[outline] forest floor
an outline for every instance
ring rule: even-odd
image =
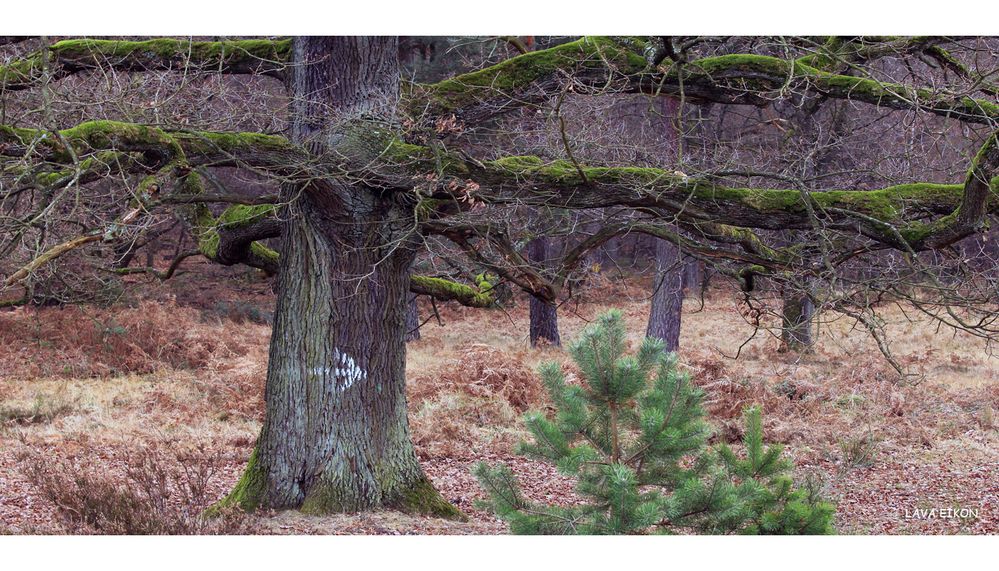
[[[143,507],[143,517],[186,518],[231,490],[248,458],[260,427],[273,295],[256,274],[197,266],[194,271],[161,284],[144,284],[140,294],[111,308],[24,308],[0,312],[0,533],[84,533],[136,530],[75,523],[53,504],[51,489],[92,498],[94,488],[119,499],[115,509],[128,510],[127,493],[168,495],[162,503]],[[999,433],[993,411],[999,408],[999,361],[979,339],[938,329],[927,321],[910,321],[903,312],[886,307],[893,350],[907,367],[925,376],[919,384],[900,385],[870,337],[846,320],[822,321],[815,352],[804,355],[778,353],[779,340],[768,330],[758,332],[744,320],[738,292],[716,287],[704,299],[686,300],[679,357],[707,394],[707,407],[719,441],[739,439],[742,409],[752,403],[763,405],[767,440],[784,443],[800,477],[818,478],[837,507],[836,528],[846,534],[999,534]],[[575,501],[573,482],[546,465],[512,455],[513,444],[525,434],[520,418],[524,410],[547,406],[535,369],[546,359],[569,365],[567,354],[556,348],[528,349],[526,303],[522,300],[510,309],[485,311],[439,303],[440,317],[423,326],[421,340],[409,344],[407,361],[412,433],[425,469],[443,495],[470,517],[465,523],[386,512],[313,518],[289,511],[244,517],[227,529],[170,528],[208,532],[362,534],[494,534],[506,532],[505,524],[474,506],[483,495],[469,469],[479,460],[506,462],[514,469],[530,499],[552,503]],[[608,277],[560,309],[560,329],[566,342],[599,313],[614,305],[625,312],[634,347],[645,330],[648,283]],[[941,509],[928,517],[912,517],[918,510]],[[218,287],[204,287],[206,274],[216,277]]]

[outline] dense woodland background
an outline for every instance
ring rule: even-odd
[[[634,37],[410,37],[364,40],[258,38],[106,39],[0,37],[0,276],[0,531],[11,533],[503,533],[506,525],[473,502],[485,497],[469,470],[480,459],[509,462],[533,501],[570,505],[580,499],[556,468],[512,454],[528,409],[552,410],[535,368],[549,359],[575,370],[561,347],[606,308],[623,309],[633,347],[646,335],[662,339],[704,391],[715,442],[740,442],[744,406],[762,405],[767,439],[785,444],[799,478],[812,481],[837,504],[836,530],[846,533],[996,533],[998,465],[995,416],[999,390],[993,347],[999,295],[999,250],[995,232],[999,48],[996,38]],[[376,380],[388,388],[342,401],[308,391],[310,375],[320,377],[330,396]],[[430,510],[411,509],[387,480],[427,485]],[[257,513],[203,521],[200,511],[224,498]],[[905,515],[926,507],[973,508],[975,518],[913,519]],[[470,518],[459,522],[416,514],[451,515],[452,505]],[[276,476],[307,465],[285,488]]]

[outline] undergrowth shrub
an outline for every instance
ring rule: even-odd
[[[218,497],[212,486],[224,464],[224,457],[203,447],[164,450],[156,447],[145,447],[126,455],[123,479],[118,480],[96,466],[79,464],[63,459],[53,459],[36,452],[29,453],[21,459],[24,474],[56,508],[58,515],[73,532],[115,535],[245,534],[253,532],[247,517],[240,511],[225,511],[208,518],[202,514]]]
[[[461,347],[461,357],[434,374],[417,377],[408,384],[408,395],[411,401],[418,402],[446,392],[460,392],[472,397],[504,400],[520,414],[537,404],[542,396],[543,390],[537,374],[517,359],[511,359],[509,354],[483,344],[472,344]]]
[[[408,399],[411,406],[410,423],[413,439],[421,456],[441,456],[464,457],[486,449],[508,448],[523,434],[518,422],[519,415],[541,402],[543,390],[538,375],[517,358],[511,358],[509,354],[481,344],[462,346],[461,357],[447,364],[438,371],[411,379],[407,384]]]
[[[442,457],[461,458],[501,446],[507,449],[523,434],[517,426],[518,414],[510,404],[504,400],[475,397],[459,392],[447,391],[422,401],[416,411],[410,414],[410,424],[413,441],[421,458]]]
[[[852,435],[840,442],[840,449],[842,453],[842,459],[844,466],[853,468],[871,466],[876,459],[879,445],[872,432],[867,432],[866,434],[860,435]]]
[[[582,375],[582,384],[568,384],[558,363],[546,363],[539,371],[557,412],[552,419],[537,411],[524,417],[533,441],[520,443],[518,453],[555,464],[562,473],[576,478],[578,493],[587,503],[567,507],[535,504],[526,500],[512,471],[505,466],[479,463],[473,472],[491,497],[485,506],[510,523],[513,534],[610,534],[704,532],[710,533],[831,534],[834,507],[821,499],[814,483],[799,489],[790,477],[791,463],[783,457],[781,447],[764,445],[759,408],[746,409],[742,455],[726,445],[708,447],[709,429],[702,406],[703,392],[691,384],[688,374],[680,372],[674,355],[664,353],[662,341],[647,337],[635,355],[626,355],[626,331],[620,311],[606,312],[568,348]]]
[[[202,369],[216,354],[238,352],[244,348],[243,337],[236,324],[224,325],[206,325],[200,318],[199,311],[169,302],[144,301],[135,306],[110,309],[93,306],[77,306],[61,308],[22,308],[14,312],[0,313],[0,365],[8,376],[28,378],[53,376],[68,377],[101,377],[132,373],[143,374],[166,368],[179,369]]]
[[[230,300],[220,300],[215,302],[211,308],[202,312],[202,318],[207,321],[207,318],[213,318],[219,320],[223,320],[227,319],[237,324],[248,322],[263,325],[270,325],[273,318],[273,314],[252,303],[240,300],[228,301]]]
[[[75,404],[68,402],[38,394],[29,406],[21,406],[7,403],[0,399],[0,425],[8,424],[20,425],[47,424],[59,417],[73,412]]]

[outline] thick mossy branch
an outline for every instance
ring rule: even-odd
[[[410,282],[410,292],[422,295],[429,295],[442,300],[453,300],[467,306],[476,307],[491,307],[495,302],[494,294],[489,289],[483,290],[441,278],[413,275]]]
[[[901,231],[913,250],[934,249],[944,247],[983,230],[986,223],[986,215],[999,209],[999,130],[988,138],[974,158],[966,176],[961,202],[957,209],[946,216],[929,223],[909,223]]]
[[[144,125],[114,121],[99,120],[85,122],[73,127],[61,130],[55,133],[38,129],[29,129],[0,125],[0,153],[6,156],[36,158],[55,163],[72,164],[74,157],[85,157],[95,152],[134,152],[146,154],[155,165],[161,166],[183,154],[183,150],[175,139],[159,128]]]
[[[275,215],[279,206],[273,204],[251,205],[244,205],[239,204],[228,207],[218,218],[218,223],[220,227],[227,229],[234,229],[246,227],[259,222],[267,218]]]
[[[560,83],[571,80],[577,89],[618,93],[625,92],[675,96],[682,92],[688,101],[730,104],[770,105],[773,93],[790,88],[809,88],[835,99],[845,99],[898,109],[922,110],[968,122],[992,124],[999,120],[999,106],[994,101],[954,95],[927,88],[880,81],[871,78],[835,73],[836,49],[847,50],[846,59],[869,58],[877,55],[854,46],[831,46],[829,51],[792,60],[753,54],[730,54],[701,58],[677,66],[667,59],[654,68],[643,58],[649,44],[639,39],[588,37],[561,46],[520,55],[490,67],[430,85],[413,86],[408,107],[416,114],[428,112],[435,117],[453,115],[463,120],[478,120],[541,101],[563,87]],[[914,40],[913,47],[924,45]]]
[[[185,39],[158,38],[144,41],[77,39],[60,41],[47,47],[48,54],[41,50],[34,52],[22,59],[0,66],[0,88],[9,91],[28,89],[37,86],[42,77],[47,54],[50,73],[55,80],[83,71],[107,68],[123,71],[189,71],[194,67],[212,73],[243,74],[259,74],[280,77],[290,57],[291,39],[265,39],[209,41],[193,41]]]
[[[225,265],[243,264],[262,269],[271,274],[276,274],[280,271],[279,253],[261,244],[258,240],[280,237],[284,225],[277,216],[278,206],[270,204],[252,206],[242,205],[232,205],[216,218],[203,204],[191,207],[196,209],[189,223],[198,236],[199,251],[210,260]],[[492,307],[496,302],[490,281],[483,279],[475,287],[441,278],[413,275],[410,282],[410,292],[420,295],[428,295],[441,300],[451,300],[470,307]]]
[[[811,224],[804,199],[798,190],[729,187],[709,180],[684,177],[673,172],[657,168],[579,166],[568,161],[545,162],[536,157],[508,157],[483,163],[462,156],[390,139],[373,141],[363,140],[366,149],[361,176],[381,178],[389,187],[412,187],[421,176],[432,175],[441,183],[426,200],[471,198],[494,203],[523,203],[574,208],[598,208],[612,206],[652,207],[684,212],[689,222],[709,222],[744,228],[808,228]],[[71,164],[74,157],[83,157],[83,166],[101,157],[101,164],[110,159],[107,153],[128,153],[135,168],[161,168],[183,156],[185,166],[245,164],[278,170],[307,169],[304,151],[275,136],[250,133],[170,132],[154,127],[112,121],[92,121],[55,133],[0,125],[0,154]],[[810,195],[810,201],[828,220],[861,225],[867,235],[900,247],[898,233],[918,247],[931,247],[927,239],[949,223],[945,218],[929,223],[911,223],[913,216],[953,214],[960,205],[965,218],[980,221],[981,215],[971,207],[976,204],[994,213],[997,203],[987,199],[990,176],[996,172],[985,144],[965,185],[916,183],[864,191],[834,190]],[[317,166],[331,172],[351,169],[349,164]],[[213,257],[212,236],[204,235],[206,256]],[[981,181],[973,197],[966,197],[966,191],[974,181]],[[214,228],[215,220],[202,220],[201,228]],[[70,172],[58,171],[44,177],[63,178]],[[899,228],[899,232],[885,232],[884,224]],[[270,252],[265,252],[268,265],[275,260]]]
[[[152,126],[109,120],[94,120],[56,132],[0,125],[0,155],[63,164],[72,164],[73,157],[90,158],[94,152],[141,153],[147,159],[143,167],[162,165],[183,153],[188,166],[233,166],[238,165],[265,168],[279,173],[302,168],[306,158],[303,150],[291,144],[283,137],[258,133],[191,131],[171,131]]]
[[[286,63],[290,57],[291,39],[254,39],[207,41],[194,41],[187,39],[158,38],[141,41],[80,39],[64,40],[54,44],[48,49],[58,59],[75,61],[96,58],[113,58],[140,61],[144,58],[150,62],[181,62],[213,67],[224,66],[222,71],[245,70],[251,62]]]
[[[734,187],[704,178],[695,178],[657,168],[631,167],[590,167],[562,160],[547,162],[535,156],[516,156],[481,162],[452,153],[433,153],[425,147],[401,144],[391,145],[393,161],[399,168],[409,168],[414,180],[422,172],[436,181],[429,191],[430,200],[473,200],[496,204],[521,204],[574,209],[621,207],[661,209],[679,216],[680,222],[714,241],[740,245],[746,252],[771,260],[786,261],[786,255],[767,247],[749,229],[813,229],[813,214],[820,216],[822,224],[832,228],[851,230],[897,249],[918,251],[947,245],[980,229],[986,214],[999,212],[995,181],[999,168],[999,146],[994,135],[988,139],[976,157],[963,184],[912,183],[871,190],[832,190],[803,195],[800,190]],[[913,220],[938,216],[931,223]]]
[[[107,153],[126,153],[135,168],[164,171],[196,189],[176,193],[188,197],[204,193],[200,177],[185,175],[194,166],[241,164],[264,166],[273,170],[313,174],[350,173],[390,190],[418,193],[421,201],[479,201],[498,204],[528,204],[578,209],[613,207],[655,208],[682,215],[684,224],[700,224],[705,236],[742,246],[749,253],[773,259],[775,254],[741,229],[811,229],[813,208],[832,227],[849,228],[897,249],[929,249],[950,243],[980,228],[985,214],[997,212],[999,202],[990,197],[990,189],[999,164],[994,135],[977,156],[964,184],[913,183],[865,191],[831,190],[803,197],[799,190],[730,187],[709,179],[693,178],[658,168],[582,166],[568,161],[545,162],[536,156],[517,156],[482,162],[457,154],[402,142],[390,136],[358,135],[347,142],[362,156],[335,156],[319,165],[310,163],[304,151],[280,137],[250,133],[170,132],[155,127],[110,121],[91,121],[56,133],[0,125],[0,154],[48,163],[65,164],[108,159]],[[204,206],[190,206],[185,217],[198,232],[202,253],[222,263],[244,263],[247,255],[255,266],[276,272],[277,254],[252,241],[239,243],[238,256],[220,256],[217,222]],[[433,281],[415,286],[478,306],[492,304],[477,291],[449,288]],[[231,208],[225,224],[231,232],[242,229],[244,215],[269,212],[270,206]],[[63,178],[69,172],[57,171],[44,177]],[[939,216],[930,222],[912,220]],[[269,229],[264,237],[277,235]]]
[[[213,218],[206,207],[201,206],[196,227],[200,230],[198,243],[200,252],[211,260],[224,265],[244,264],[261,269],[270,274],[276,274],[279,269],[279,254],[258,241],[268,238],[280,237],[283,225],[276,215],[279,206],[273,204],[253,205],[236,205],[229,206],[218,218]]]
[[[481,186],[473,196],[486,202],[542,204],[571,208],[599,208],[613,206],[650,207],[671,210],[687,209],[683,215],[692,221],[700,220],[744,228],[808,228],[810,224],[804,200],[799,190],[731,187],[703,179],[682,176],[664,169],[628,167],[581,167],[585,177],[585,182],[576,166],[567,161],[545,162],[536,157],[510,157],[470,166],[472,178]],[[955,184],[914,183],[873,190],[835,190],[811,194],[810,198],[819,210],[859,213],[887,223],[902,224],[912,212],[945,214],[954,211],[963,199],[965,185]]]
[[[548,49],[527,53],[504,61],[495,65],[434,84],[413,86],[411,96],[413,109],[418,110],[428,102],[437,112],[458,112],[475,104],[494,100],[498,97],[518,95],[535,83],[550,83],[556,80],[559,73],[579,76],[580,80],[586,79],[594,83],[600,80],[606,81],[609,73],[632,75],[639,73],[648,65],[640,54],[641,48],[637,46],[632,49],[621,41],[598,37],[588,37]]]

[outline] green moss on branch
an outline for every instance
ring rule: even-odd
[[[660,198],[695,199],[695,204],[712,205],[737,204],[761,214],[801,214],[807,211],[801,191],[790,189],[749,188],[731,187],[657,168],[577,166],[566,160],[546,162],[534,156],[503,157],[487,163],[487,177],[498,185],[518,183],[523,188],[535,186],[542,192],[552,188],[568,190],[578,186],[608,187],[608,196],[612,189],[630,189]],[[833,190],[811,194],[810,199],[820,208],[836,208],[858,212],[887,222],[900,221],[907,209],[912,208],[937,211],[954,209],[960,203],[964,185],[954,184],[913,183],[872,190]],[[633,200],[641,202],[641,195],[635,194]]]
[[[248,226],[262,219],[275,215],[279,205],[270,204],[250,205],[235,204],[225,209],[219,217],[217,221],[219,226],[229,229],[233,229]]]
[[[194,41],[186,39],[158,38],[141,41],[81,39],[63,40],[52,45],[49,49],[56,58],[71,58],[75,61],[84,58],[133,58],[151,62],[171,62],[179,60],[200,65],[214,66],[242,62],[248,58],[264,61],[277,62],[286,62],[290,59],[291,39],[271,40],[267,39],[205,41]]]
[[[72,164],[73,155],[84,161],[92,153],[111,151],[125,153],[140,153],[156,162],[165,163],[181,155],[185,155],[185,162],[190,165],[246,165],[264,168],[280,172],[302,168],[306,160],[303,150],[291,144],[284,137],[249,132],[168,131],[156,127],[132,123],[96,119],[53,133],[47,130],[18,128],[0,124],[0,149],[7,145],[4,154],[32,153],[49,162]],[[72,147],[72,154],[64,145],[64,141]]]
[[[571,76],[577,85],[597,90],[610,86],[609,80],[615,78],[623,80],[615,83],[611,91],[674,96],[683,90],[688,100],[769,105],[773,99],[769,94],[792,87],[806,85],[833,98],[854,100],[899,109],[917,109],[970,122],[993,124],[999,117],[999,104],[993,101],[944,93],[934,89],[881,81],[868,77],[835,73],[840,63],[859,56],[855,51],[859,48],[834,38],[818,53],[796,59],[787,59],[755,54],[728,54],[702,58],[679,65],[670,65],[669,61],[655,69],[649,67],[643,55],[648,43],[643,41],[598,37],[589,37],[552,48],[524,54],[483,69],[430,85],[415,86],[411,89],[409,107],[418,115],[429,109],[432,115],[443,116],[454,114],[460,118],[469,110],[502,97],[502,101],[481,112],[487,116],[535,102],[547,92],[553,93],[561,88],[559,74]],[[910,42],[918,47],[924,40],[913,38]]]
[[[465,74],[434,84],[415,87],[413,95],[429,99],[438,110],[455,110],[479,100],[513,94],[538,81],[551,80],[560,70],[571,74],[587,71],[607,72],[612,70],[624,75],[637,74],[649,65],[638,50],[629,48],[624,42],[604,37],[586,37],[578,40],[547,49],[523,54],[486,68]]]
[[[238,157],[253,153],[295,153],[300,151],[284,137],[252,132],[224,132],[191,131],[170,133],[181,144],[189,155],[218,156],[230,155]]]
[[[16,128],[5,126],[0,127],[0,143],[12,143],[26,149],[33,148],[42,155],[45,160],[70,164],[74,157],[86,157],[92,153],[109,151],[126,152],[140,152],[156,158],[162,165],[184,155],[183,150],[177,141],[170,135],[158,128],[139,124],[106,120],[97,120],[86,122],[54,133],[45,130]],[[72,147],[72,152],[66,147],[66,143]]]
[[[495,300],[490,287],[489,291],[484,292],[470,286],[440,278],[415,275],[411,277],[410,289],[414,294],[429,295],[442,300],[454,300],[466,306],[479,307],[489,307],[494,304]]]
[[[291,39],[270,39],[195,41],[187,39],[157,38],[143,41],[80,39],[64,40],[48,46],[48,54],[40,50],[0,67],[0,87],[6,90],[20,90],[35,87],[42,79],[47,57],[52,78],[56,80],[81,71],[110,68],[122,71],[188,71],[192,68],[201,68],[214,73],[247,74],[257,73],[279,77],[290,59]]]

